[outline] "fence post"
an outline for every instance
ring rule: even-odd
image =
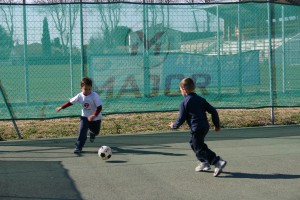
[[[221,85],[222,87],[221,80],[222,82],[221,77],[221,71],[220,54],[220,22],[219,9],[219,5],[217,5],[217,33],[217,58],[218,58],[217,62],[218,66],[217,64],[218,70],[218,96],[221,97]]]
[[[269,56],[270,82],[270,93],[271,113],[271,117],[272,125],[276,124],[275,123],[275,119],[274,108],[275,107],[277,103],[276,88],[276,75],[275,56],[275,51],[274,53],[275,48],[275,20],[273,24],[273,20],[275,15],[274,7],[274,3],[269,1],[268,4],[268,25],[269,45]],[[271,43],[273,43],[274,41],[274,44]],[[273,49],[274,47],[274,51]]]
[[[26,0],[23,0],[23,20],[24,42],[24,46],[23,53],[24,53],[23,57],[25,76],[25,89],[26,101],[28,104],[29,100],[29,88],[28,71],[27,54],[27,22],[26,5]]]
[[[238,61],[239,67],[238,65],[239,69],[239,93],[242,94],[243,92],[243,66],[241,60],[242,49],[241,46],[242,41],[241,41],[242,39],[241,34],[242,36],[241,26],[240,5],[240,3],[238,3]]]
[[[285,44],[285,20],[284,5],[280,6],[282,7],[282,88],[283,86],[282,92],[285,93],[286,91],[286,81],[285,74],[286,76],[285,71],[285,55],[286,51]]]
[[[73,4],[68,4],[69,8],[69,35],[70,45],[69,52],[70,56],[69,54],[70,74],[70,91],[71,93],[70,94],[72,98],[73,94],[73,63],[72,56],[73,58],[72,54],[73,54],[72,50],[73,46],[72,41],[73,40],[72,35],[72,18],[71,13],[72,15],[71,5]],[[63,5],[61,6],[65,6],[67,5]]]
[[[150,78],[149,59],[149,53],[148,34],[148,5],[145,4],[145,0],[143,0],[143,28],[144,36],[143,40],[144,44],[143,56],[143,60],[144,78],[144,95],[145,97],[149,97],[150,95]]]
[[[0,90],[3,97],[4,101],[9,113],[13,124],[19,139],[22,139],[22,137],[15,121],[15,118],[17,117],[15,117],[13,109],[11,105],[10,104],[8,99],[4,88],[1,82],[1,79],[0,81]]]
[[[82,77],[86,76],[86,72],[84,64],[84,58],[85,54],[84,47],[83,29],[83,17],[82,0],[80,0],[80,25],[81,41],[81,75]]]

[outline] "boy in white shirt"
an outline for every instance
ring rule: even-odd
[[[88,130],[90,134],[90,142],[94,142],[95,136],[99,134],[101,126],[102,115],[101,110],[102,112],[102,101],[99,95],[92,91],[92,79],[86,77],[81,80],[81,93],[79,93],[64,104],[60,107],[56,108],[57,113],[62,109],[64,109],[74,104],[79,103],[82,105],[82,109],[80,123],[80,127],[79,131],[78,138],[75,144],[76,146],[74,153],[78,154],[81,153],[86,141]]]

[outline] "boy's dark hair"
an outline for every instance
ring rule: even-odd
[[[193,92],[195,89],[195,85],[194,81],[190,78],[186,78],[182,79],[180,83],[180,87],[185,89],[188,93],[191,92]]]
[[[81,81],[81,87],[86,86],[92,86],[92,80],[90,78],[86,77],[84,77]]]

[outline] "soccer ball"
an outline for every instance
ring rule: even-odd
[[[98,151],[98,153],[99,157],[100,157],[104,160],[108,160],[112,155],[112,151],[110,147],[108,146],[101,146]]]

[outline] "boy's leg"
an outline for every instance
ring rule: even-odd
[[[193,145],[192,136],[189,142],[190,145],[192,150],[195,152],[195,150]]]
[[[219,157],[215,155],[217,154],[216,153],[209,149],[207,145],[204,143],[204,139],[209,130],[208,128],[200,132],[194,133],[192,133],[190,142],[191,146],[195,153],[197,158],[200,162],[207,162],[210,164],[214,164],[219,161]]]
[[[80,127],[79,131],[78,138],[75,144],[76,145],[76,149],[81,151],[85,144],[87,138],[88,124],[88,119],[84,117],[81,117],[80,123]],[[75,154],[75,151],[74,152]]]
[[[198,161],[199,160],[199,164],[196,166],[195,171],[199,172],[204,171],[208,171],[212,168],[210,168],[210,163],[209,165],[208,161],[204,160],[206,161],[202,160],[201,162],[198,158],[197,156]],[[191,148],[194,152],[196,154],[193,144],[193,141],[192,137],[190,141],[189,141]]]
[[[195,169],[195,171],[208,171],[210,168],[209,164],[214,165],[215,165],[214,175],[215,177],[219,175],[222,171],[225,166],[226,166],[227,162],[218,156],[217,157],[216,153],[209,149],[207,145],[204,143],[204,139],[207,133],[208,132],[200,132],[196,133],[193,133],[191,139],[191,145],[196,155],[196,156],[201,163]],[[207,162],[207,163],[204,162],[208,161]]]
[[[89,122],[89,126],[90,138],[90,142],[94,142],[95,138],[95,136],[99,135],[101,126],[101,120],[99,120],[95,121]]]
[[[206,159],[207,158],[198,153],[200,151],[197,151],[197,146],[198,146],[200,145],[196,145],[195,144],[196,148],[195,150],[194,143],[196,143],[197,139],[194,138],[196,137],[192,135],[189,144],[190,142],[190,145],[196,156],[199,161],[199,164],[195,167],[195,171],[198,172],[204,172],[202,171],[206,172],[210,170],[211,169],[210,165]]]

